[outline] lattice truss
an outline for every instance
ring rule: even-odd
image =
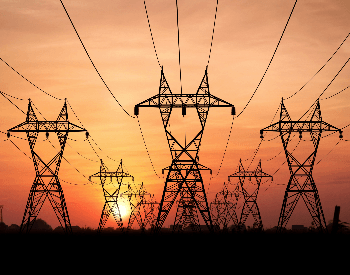
[[[238,226],[238,221],[236,211],[237,204],[239,197],[239,188],[238,184],[233,192],[228,190],[226,183],[224,183],[222,190],[216,194],[214,201],[210,203],[210,209],[213,221],[214,226],[218,229],[227,230],[230,223],[231,223],[235,226]]]
[[[279,132],[281,138],[287,161],[290,173],[290,178],[287,185],[282,206],[278,224],[278,230],[285,228],[300,198],[304,201],[309,212],[316,227],[322,230],[326,230],[326,224],[319,195],[312,174],[317,152],[321,137],[322,132],[339,132],[339,137],[342,138],[342,130],[327,123],[322,120],[319,100],[317,100],[303,116],[297,121],[291,119],[283,102],[282,97],[280,117],[279,121],[259,131],[262,139],[263,133],[268,131]],[[310,134],[311,150],[304,152],[307,157],[301,161],[296,159],[289,147],[292,133],[299,133],[300,140],[303,134]]]
[[[262,178],[268,177],[272,178],[272,176],[262,171],[261,166],[261,159],[257,167],[254,171],[246,171],[243,166],[241,159],[240,160],[238,168],[238,172],[231,174],[228,178],[230,182],[230,178],[238,178],[241,187],[241,191],[243,195],[244,199],[244,204],[243,206],[239,223],[239,227],[245,225],[247,218],[252,214],[254,221],[253,228],[262,229],[263,225],[257,201],[258,194]],[[251,184],[254,184],[253,191],[249,192],[247,189],[245,181],[247,178]],[[255,183],[252,182],[251,178],[255,179]]]
[[[32,107],[31,99],[29,99],[28,109],[26,117],[26,121],[8,130],[8,137],[13,132],[25,132],[29,143],[35,170],[36,176],[30,191],[20,229],[21,232],[29,232],[33,225],[46,199],[48,199],[53,209],[60,224],[66,232],[71,232],[71,226],[67,208],[62,188],[58,176],[60,166],[69,132],[80,132],[86,130],[68,121],[67,103],[65,102],[60,112],[56,121],[39,121]],[[56,133],[60,144],[60,150],[47,164],[35,151],[35,147],[38,134],[45,131],[47,139],[50,131]]]
[[[121,194],[122,197],[126,196],[130,204],[131,211],[128,224],[127,229],[130,230],[136,221],[140,229],[144,231],[148,225],[152,229],[154,229],[156,220],[156,215],[158,211],[159,203],[155,202],[154,195],[149,193],[144,187],[143,183],[138,185],[134,184],[128,184],[128,190]]]
[[[109,172],[108,169],[101,159],[100,171],[90,176],[90,181],[92,177],[96,177],[100,179],[105,201],[100,220],[98,228],[98,231],[101,231],[104,227],[110,215],[112,215],[119,229],[123,229],[123,224],[121,212],[118,203],[120,199],[119,193],[122,185],[127,183],[122,182],[124,178],[131,178],[134,182],[134,177],[127,172],[124,172],[124,168],[123,163],[121,158],[120,163],[115,172]],[[114,182],[114,181],[116,181],[116,186]],[[107,182],[105,181],[110,180]]]
[[[179,223],[186,223],[191,218],[186,218],[190,212],[193,216],[192,221],[198,223],[196,216],[199,212],[208,228],[212,231],[212,222],[206,195],[200,170],[211,170],[198,162],[198,154],[208,113],[210,107],[228,107],[232,108],[232,116],[236,113],[233,105],[210,94],[208,81],[207,68],[196,94],[173,94],[167,82],[162,68],[158,94],[140,103],[135,106],[135,115],[139,115],[139,107],[152,107],[159,108],[168,143],[172,159],[171,165],[163,170],[168,170],[168,174],[166,180],[159,209],[156,225],[156,229],[160,230],[174,203],[177,197],[180,197],[175,220],[174,228],[183,228],[184,224]],[[181,108],[183,117],[186,113],[186,108],[196,108],[201,125],[201,129],[190,142],[183,145],[173,136],[170,130],[169,120],[171,113],[174,108]],[[189,211],[190,207],[193,210]]]

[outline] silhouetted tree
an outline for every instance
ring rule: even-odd
[[[39,218],[39,219],[36,220],[33,225],[31,231],[34,232],[46,232],[53,231],[52,227],[45,221]]]
[[[3,222],[0,222],[0,232],[7,231],[8,226]]]

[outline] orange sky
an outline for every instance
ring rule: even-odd
[[[127,116],[114,100],[96,73],[84,51],[59,1],[55,0],[38,1],[0,0],[0,57],[43,90],[58,98],[67,98],[80,120],[100,147],[95,146],[98,157],[84,139],[84,133],[71,133],[69,137],[78,141],[69,141],[63,155],[72,165],[63,160],[59,174],[64,192],[72,225],[87,226],[97,228],[104,202],[102,190],[98,185],[87,185],[86,177],[99,171],[99,158],[103,159],[110,171],[116,170],[121,158],[130,173],[160,200],[164,184],[160,169],[170,165],[171,159],[159,111],[151,108],[140,110],[139,119],[155,169],[161,178],[154,173],[145,148],[137,121]],[[230,174],[235,173],[240,157],[247,168],[260,141],[259,130],[269,125],[281,101],[297,91],[325,64],[348,34],[350,29],[350,2],[346,0],[329,1],[299,0],[272,63],[259,89],[243,114],[234,121],[230,140],[224,162],[218,176],[211,179],[209,173],[203,172],[208,197],[211,202]],[[154,51],[143,1],[126,1],[96,0],[82,1],[64,0],[65,5],[91,57],[108,86],[126,110],[132,114],[134,105],[158,93],[160,71]],[[241,112],[256,88],[268,65],[294,4],[294,0],[244,1],[219,0],[214,38],[208,73],[211,94],[235,105],[237,113]],[[179,17],[182,83],[184,93],[195,93],[202,78],[207,64],[214,21],[216,1],[190,1],[178,0]],[[321,140],[316,162],[323,159],[314,169],[313,175],[318,189],[326,221],[332,220],[335,205],[341,205],[340,220],[350,222],[349,186],[349,143],[343,140],[334,148],[339,139],[336,134]],[[0,204],[4,206],[3,215],[5,224],[21,223],[28,196],[35,174],[32,162],[2,135],[0,143]],[[180,92],[175,1],[157,1],[146,2],[157,53],[172,92]],[[0,61],[0,91],[25,100],[10,99],[26,112],[29,97],[46,119],[55,120],[64,103],[46,95],[21,78]],[[229,108],[212,108],[209,114],[200,152],[200,163],[209,167],[217,174],[226,145],[232,119]],[[313,103],[350,56],[350,37],[323,70],[295,96],[284,102],[292,119],[298,119]],[[273,183],[268,182],[261,186],[258,201],[265,228],[277,225],[289,172],[284,164],[275,175]],[[278,134],[268,132],[250,168],[254,169],[261,158],[263,171],[273,175],[285,160],[280,139],[268,140]],[[349,124],[349,89],[340,94],[320,102],[324,121],[340,128]],[[199,125],[198,117],[191,111],[184,117],[175,110],[172,115],[174,131],[178,133],[181,141],[194,134],[193,129]],[[1,96],[1,132],[25,121],[25,116]],[[320,99],[326,98],[349,86],[350,65],[347,65]],[[304,204],[300,201],[288,225],[297,224],[310,225],[311,219]],[[47,201],[39,215],[54,227],[59,225]],[[38,150],[47,161],[54,155],[53,149],[46,140],[37,144]],[[30,155],[28,141],[10,137],[25,154]],[[165,222],[166,227],[174,222],[173,212]],[[73,113],[69,109],[70,121],[79,124]],[[350,131],[348,127],[344,131],[344,140],[349,139]],[[110,219],[106,226],[116,226]],[[50,140],[56,142],[54,135],[50,135]],[[46,139],[44,133],[37,140]]]

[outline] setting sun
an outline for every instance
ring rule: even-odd
[[[126,205],[122,203],[120,204],[118,204],[120,214],[122,219],[125,219],[123,218],[127,217],[128,213],[128,209]],[[118,211],[116,210],[115,210],[116,212]]]

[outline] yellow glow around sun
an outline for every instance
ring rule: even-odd
[[[128,207],[125,205],[121,203],[118,204],[118,205],[121,217],[122,218],[123,218],[127,216],[129,211],[128,212]]]

